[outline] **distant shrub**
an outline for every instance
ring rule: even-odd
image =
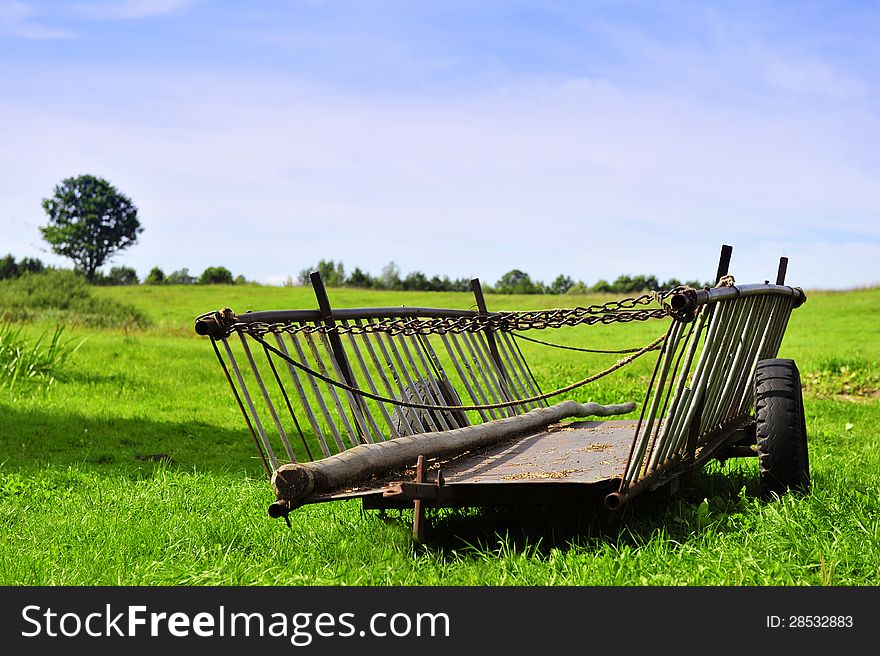
[[[164,272],[158,267],[153,267],[148,274],[144,280],[144,284],[154,285],[163,284],[166,280]]]
[[[11,253],[0,259],[0,280],[12,279],[17,278],[26,273],[36,273],[42,271],[46,268],[42,261],[38,259],[26,257],[17,262]]]
[[[199,280],[199,284],[234,284],[232,273],[224,267],[220,266],[218,267],[209,267],[204,270]]]
[[[41,319],[49,319],[61,324],[103,327],[141,328],[149,325],[149,319],[135,307],[111,299],[95,297],[92,289],[83,277],[71,270],[51,269],[39,273],[27,274],[13,280],[0,281],[0,320],[13,321],[29,321]]]
[[[118,267],[112,267],[106,275],[101,272],[97,272],[94,281],[96,284],[112,286],[137,285],[139,281],[136,270],[130,267],[122,266]]]
[[[167,284],[176,285],[186,285],[198,283],[198,279],[190,275],[187,268],[183,268],[170,273],[165,280]]]

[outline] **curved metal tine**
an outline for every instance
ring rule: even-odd
[[[384,333],[379,332],[376,336],[376,341],[385,360],[393,378],[399,390],[401,400],[406,400],[407,396],[405,384],[401,381],[401,374],[395,366],[393,361],[382,337]],[[414,430],[413,422],[406,422],[405,406],[397,406],[397,414],[407,425],[414,433],[421,432],[421,433],[428,432],[427,426],[422,420],[421,413],[414,409],[410,414],[415,420],[418,430]],[[402,374],[406,375],[405,370]]]
[[[384,368],[374,350],[370,333],[365,330],[362,334],[364,343],[379,376],[383,383],[389,398],[393,398],[396,394],[385,373]],[[403,429],[404,434],[414,434],[418,432],[413,429],[404,413],[399,412],[398,415],[403,425]],[[391,429],[395,436],[399,436],[399,432],[386,408],[386,403],[379,403],[388,421]],[[359,318],[354,321],[356,326],[363,327]],[[388,366],[392,367],[389,361]],[[403,393],[401,388],[399,393]]]
[[[342,390],[349,402],[349,407],[357,425],[359,430],[354,432],[357,438],[357,444],[361,442],[360,437],[363,437],[368,443],[373,443],[373,438],[367,425],[363,415],[368,413],[364,406],[359,402],[363,400],[363,397],[356,397],[354,393],[347,390]],[[333,351],[326,334],[323,331],[318,333],[321,342],[330,361],[337,380],[342,381],[346,381],[345,377]],[[360,389],[356,379],[354,377],[354,372],[349,366],[349,371],[351,375],[351,385],[356,388]],[[374,421],[371,421],[377,433],[382,435]],[[357,445],[354,442],[352,446]]]
[[[252,400],[236,360],[227,339],[222,339],[227,356],[235,374],[244,397],[252,416],[267,455],[274,471],[278,469],[279,464],[270,444],[269,440]],[[245,339],[240,332],[239,332],[240,339]]]
[[[686,384],[694,366],[694,359],[699,348],[701,338],[705,329],[708,312],[701,311],[690,334],[689,341],[685,347],[687,354],[679,375],[675,395],[670,404],[668,429],[664,429],[668,435],[664,448],[658,457],[658,462],[662,462],[672,454],[677,452],[679,437],[683,430],[683,424],[692,390]]]
[[[535,396],[540,396],[541,394],[535,387],[533,381],[523,365],[522,359],[511,343],[512,337],[505,331],[499,331],[495,333],[501,337],[496,341],[502,345],[505,355],[511,364],[510,367],[516,371],[516,376],[522,388],[524,397]],[[544,405],[542,401],[535,401],[531,407],[538,408]]]
[[[493,403],[502,403],[506,401],[503,396],[499,397],[489,378],[487,372],[490,368],[488,364],[481,356],[479,347],[475,347],[472,334],[468,331],[464,331],[462,335],[462,340],[470,353],[474,364],[477,368],[486,386],[488,393],[491,398]],[[515,415],[511,408],[499,408],[499,413],[511,416]]]
[[[287,367],[291,375],[293,383],[301,404],[306,413],[308,420],[318,439],[324,456],[329,456],[330,452],[326,443],[324,434],[315,416],[302,385],[295,367],[290,362],[286,362]],[[280,333],[275,333],[275,337],[280,351],[287,357],[291,357],[284,341]]]
[[[737,416],[741,398],[744,390],[751,382],[756,362],[755,357],[763,332],[762,327],[766,325],[767,311],[770,299],[766,296],[757,296],[752,302],[754,306],[750,319],[746,327],[746,339],[743,345],[743,351],[740,361],[739,374],[726,398],[723,416],[729,419]]]
[[[465,354],[461,346],[458,333],[450,332],[448,335],[450,341],[455,348],[459,355],[461,363],[469,375],[474,387],[481,400],[475,404],[479,405],[484,404],[489,406],[490,400],[480,384],[478,376],[474,372],[469,359]],[[488,409],[487,411],[492,420],[497,418],[496,409]],[[485,413],[481,409],[480,414],[485,420]]]
[[[351,446],[355,446],[360,443],[358,431],[353,428],[350,422],[334,385],[325,383],[338,414],[341,422],[348,434]],[[322,357],[317,345],[310,332],[304,332],[304,336],[314,357],[317,366],[320,373],[329,378],[332,378]],[[317,323],[313,326],[320,331],[322,324]],[[328,348],[330,354],[329,345],[325,344]],[[341,381],[341,376],[336,379]]]
[[[735,374],[736,357],[741,348],[744,330],[749,314],[748,297],[741,297],[734,300],[733,316],[724,333],[724,345],[721,351],[724,355],[720,364],[720,375],[711,393],[707,396],[704,416],[701,425],[701,433],[706,431],[718,425],[720,410],[724,403],[724,395],[729,387]]]
[[[648,460],[648,472],[661,461],[661,454],[667,447],[671,438],[669,430],[678,418],[672,412],[671,404],[673,400],[673,393],[677,394],[676,380],[681,364],[686,352],[686,345],[690,343],[690,339],[694,331],[695,324],[690,322],[687,326],[687,336],[683,338],[685,324],[679,324],[674,339],[670,362],[674,361],[666,382],[663,398],[654,432],[653,442],[649,448],[650,456]]]
[[[470,383],[467,376],[453,350],[446,333],[441,332],[440,336],[452,363],[461,381],[468,393],[474,405],[480,405],[486,402],[484,396],[481,400],[475,392]],[[478,413],[483,421],[489,421],[490,417],[485,410],[479,410]]]
[[[671,339],[678,324],[674,323],[668,331],[660,357],[660,365],[658,369],[656,380],[651,393],[651,404],[645,415],[645,421],[640,433],[641,437],[638,441],[637,447],[629,464],[626,475],[629,480],[642,475],[647,463],[647,451],[660,397],[669,368]]]
[[[402,350],[412,365],[414,373],[420,380],[428,403],[434,405],[446,405],[438,384],[431,374],[430,367],[425,359],[421,349],[414,344],[414,348],[424,369],[425,374],[423,375],[407,344],[407,337],[412,337],[415,342],[415,337],[401,333],[398,336]],[[442,425],[441,430],[454,428],[458,427],[445,411],[428,411],[432,416],[436,416]]]
[[[755,301],[761,297],[743,297],[742,319],[738,324],[733,335],[731,354],[728,361],[727,372],[723,384],[711,409],[708,422],[709,426],[719,426],[730,418],[727,413],[730,404],[732,391],[739,382],[743,375],[742,366],[744,353],[751,334],[750,326],[754,320],[754,316],[757,309]]]
[[[307,374],[305,377],[309,384],[310,389],[317,403],[323,417],[326,422],[336,445],[340,452],[344,451],[346,448],[342,441],[341,436],[331,415],[327,407],[320,390],[313,376]],[[298,335],[291,333],[290,338],[299,359],[303,363],[307,365],[308,361],[304,351],[297,338]]]
[[[373,380],[368,367],[363,357],[354,334],[347,330],[346,333],[353,352],[360,367],[364,377],[371,392],[376,395],[381,395]],[[378,402],[376,404],[383,416],[389,429],[394,437],[400,436],[386,408],[384,403]],[[383,438],[382,432],[373,420],[372,414],[368,413],[376,431]],[[349,325],[347,321],[341,319],[340,324],[347,329]]]
[[[767,341],[771,338],[778,309],[783,300],[777,297],[772,297],[768,299],[765,315],[762,320],[763,322],[763,329],[760,338],[756,347],[749,379],[742,392],[738,409],[737,414],[743,413],[752,405],[754,390],[752,384],[754,377],[754,373],[758,361],[764,359],[762,355],[766,350]]]
[[[415,383],[406,365],[403,361],[395,345],[392,335],[385,333],[390,350],[398,364],[403,375],[407,382],[408,388],[417,398],[417,402],[421,404],[431,404],[430,399],[425,398],[422,391]],[[422,424],[434,431],[438,431],[443,430],[435,418],[432,411],[426,410],[412,409],[414,414],[419,418]],[[423,415],[427,421],[421,420]]]
[[[651,400],[651,405],[646,417],[646,423],[644,433],[644,452],[640,456],[642,475],[646,475],[650,469],[650,462],[657,447],[657,437],[662,418],[659,414],[664,395],[677,350],[678,340],[683,324],[674,321],[664,343],[664,357]]]

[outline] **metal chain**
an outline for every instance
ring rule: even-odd
[[[678,287],[672,290],[661,292],[654,292],[635,297],[586,306],[528,311],[505,311],[483,316],[430,318],[387,318],[359,325],[291,323],[241,322],[230,308],[203,316],[213,320],[222,330],[222,334],[213,334],[214,338],[229,335],[235,330],[256,337],[269,333],[308,334],[350,334],[385,333],[396,335],[463,333],[467,332],[539,330],[569,326],[622,323],[666,318],[672,315],[666,300],[669,296],[686,288]],[[652,303],[659,303],[659,308],[646,308]]]

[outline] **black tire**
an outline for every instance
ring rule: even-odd
[[[810,491],[810,478],[807,439],[799,371],[792,359],[769,359],[760,361],[757,365],[754,378],[755,384],[756,427],[757,447],[760,466],[760,485],[762,498],[770,499],[775,495],[782,495],[787,492],[806,493]]]

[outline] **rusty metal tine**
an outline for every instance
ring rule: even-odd
[[[384,368],[379,359],[373,347],[371,336],[369,332],[365,331],[362,334],[364,343],[371,358],[390,398],[395,397],[395,392],[385,373]],[[409,422],[404,414],[399,412],[398,415],[402,421],[404,434],[414,434],[418,431],[413,430]],[[384,414],[388,417],[389,425],[393,426],[392,431],[398,437],[398,427],[394,425],[393,420],[388,412],[385,403],[380,403]],[[353,322],[360,328],[363,327],[359,318]],[[388,366],[392,367],[389,361]]]
[[[364,415],[368,413],[363,402],[363,398],[348,390],[343,390],[348,400],[351,412],[359,429],[356,433],[368,442],[373,443],[372,435],[366,423]],[[321,341],[329,358],[337,379],[342,379],[351,386],[360,389],[350,365],[346,362],[346,372],[343,371],[336,357],[336,352],[325,333],[319,333]],[[377,426],[375,432],[380,433]],[[375,421],[371,422],[375,427]]]
[[[449,333],[450,340],[455,347],[459,354],[463,365],[470,376],[474,386],[481,398],[482,404],[490,404],[487,392],[482,387],[478,376],[474,371],[473,363],[479,369],[479,365],[474,357],[473,361],[467,356],[461,346],[460,341],[465,343],[467,350],[473,352],[464,336],[459,342],[459,335],[455,333]],[[496,409],[489,409],[488,412],[492,419],[496,419]]]
[[[336,445],[340,452],[346,449],[335,423],[327,407],[320,390],[313,376],[307,375],[305,377],[321,412],[323,417],[327,423],[330,432]],[[297,353],[299,359],[303,364],[307,363],[307,358],[304,351],[297,338],[296,334],[291,334],[291,341]]]
[[[513,367],[516,371],[524,390],[524,396],[540,396],[541,392],[536,387],[529,373],[525,368],[521,357],[518,351],[514,348],[513,339],[507,331],[499,331],[500,337],[498,341],[502,344],[509,354],[510,359],[513,363]],[[543,403],[537,400],[534,404],[535,408],[541,407]]]
[[[272,449],[267,435],[254,405],[247,387],[227,339],[222,339],[226,352],[227,356],[241,388],[242,394],[249,408],[261,439],[261,441],[272,466],[273,470],[278,470],[279,464]],[[239,337],[244,340],[243,334],[239,331]]]
[[[437,382],[431,374],[430,366],[427,362],[421,350],[414,344],[413,349],[416,353],[426,374],[422,375],[417,363],[411,352],[407,343],[407,335],[402,333],[398,335],[402,349],[409,360],[412,364],[415,373],[421,380],[425,394],[428,398],[427,403],[435,405],[446,405],[444,398]],[[431,411],[431,414],[436,414],[439,420],[444,426],[441,430],[456,428],[457,424],[450,417],[447,412],[439,411]],[[430,396],[434,397],[433,401]]]
[[[479,405],[486,402],[480,399],[471,386],[468,377],[462,369],[462,367],[453,351],[450,341],[445,333],[440,333],[441,340],[444,345],[456,371],[465,388],[468,392],[474,405]],[[488,421],[489,417],[484,410],[479,410],[478,413],[483,421]]]
[[[353,351],[369,388],[373,394],[379,395],[379,391],[372,378],[371,374],[358,345],[355,336],[348,330],[347,335]],[[400,435],[396,428],[384,403],[376,402],[391,432],[394,437],[399,437]],[[348,328],[348,323],[344,320],[340,322],[343,327]],[[380,429],[375,426],[377,432],[382,436]],[[371,420],[373,415],[370,415]]]
[[[346,413],[343,405],[335,386],[328,383],[325,384],[336,409],[341,422],[348,434],[350,439],[350,445],[355,446],[360,443],[358,432],[351,424]],[[304,336],[314,357],[319,372],[328,378],[332,378],[322,357],[316,341],[312,336],[310,332],[306,331]],[[315,324],[316,329],[319,324]]]
[[[316,417],[315,416],[302,385],[295,367],[290,362],[286,362],[287,367],[291,375],[296,392],[305,411],[310,424],[318,439],[324,456],[329,456],[330,452],[326,443],[324,434]],[[275,335],[279,349],[286,357],[291,358],[281,334],[277,333]]]
[[[506,400],[503,395],[499,396],[490,378],[491,372],[491,366],[482,355],[479,345],[475,341],[473,334],[465,330],[462,334],[462,340],[473,358],[473,362],[485,384],[488,393],[494,403],[501,403]],[[515,413],[510,408],[500,408],[498,412],[512,417]]]
[[[390,340],[385,332],[376,334],[376,341],[379,346],[397,386],[400,394],[400,399],[405,401],[407,396],[405,384],[401,381],[401,374],[396,367],[383,338],[383,335]],[[411,415],[416,421],[407,424],[414,433],[419,432],[427,432],[427,425],[422,421],[420,412],[414,409]],[[400,418],[405,421],[406,417],[406,413],[402,406],[397,406],[397,413]],[[402,377],[407,378],[406,372],[404,369]],[[412,426],[414,422],[417,426]],[[407,384],[412,385],[411,381]]]
[[[511,396],[505,385],[503,377],[489,348],[489,344],[484,333],[480,332],[467,332],[467,336],[472,342],[478,357],[482,365],[481,372],[486,379],[490,390],[499,403],[506,402],[512,400]],[[511,405],[501,409],[510,416],[514,416],[518,413]]]
[[[431,404],[430,399],[425,398],[424,393],[414,381],[407,366],[402,359],[398,350],[395,345],[393,336],[385,332],[385,335],[390,351],[399,365],[405,379],[406,379],[408,388],[417,399],[419,404]],[[420,411],[415,409],[414,413],[420,420],[420,422],[426,429],[430,427],[434,431],[442,430],[434,417],[434,413],[429,411]],[[425,416],[423,421],[420,416]],[[406,400],[406,394],[402,400]]]

